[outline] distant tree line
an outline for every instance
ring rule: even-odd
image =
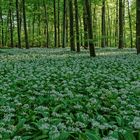
[[[140,52],[140,1],[138,0],[87,0],[0,0],[0,47],[16,47],[20,48],[24,47],[28,49],[31,47],[54,47],[58,48],[60,47],[64,48],[68,46],[72,49],[70,50],[80,52],[81,47],[83,47],[90,50],[90,55],[94,57],[96,56],[95,51],[95,47],[117,47],[120,49],[127,47],[136,47],[138,55]]]

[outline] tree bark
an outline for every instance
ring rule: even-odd
[[[140,0],[137,0],[136,3],[136,42],[137,54],[140,54]]]
[[[67,10],[66,6],[67,4],[67,0],[63,0],[65,1],[62,3],[64,3],[63,8],[63,42],[62,47],[65,48],[66,46],[66,14]]]
[[[106,25],[105,14],[106,11],[105,6],[105,0],[102,0],[102,37],[101,46],[102,48],[106,47],[106,26],[105,23]]]
[[[79,15],[78,6],[77,0],[74,0],[75,4],[75,15],[76,29],[76,34],[77,48],[77,52],[80,52],[80,42],[79,29],[79,20],[78,13]]]
[[[0,5],[0,21],[1,21],[1,46],[0,47],[4,47],[4,30],[3,30],[3,16],[2,16],[3,15],[2,8],[1,8],[1,5]],[[1,1],[0,1],[1,2]],[[0,4],[1,4],[1,3]]]
[[[58,43],[57,45],[57,25],[56,12],[56,0],[54,0],[54,47],[57,47]]]
[[[10,47],[13,48],[14,47],[13,38],[13,25],[12,12],[12,3],[13,5],[12,0],[10,0],[9,3],[9,11],[10,25]]]
[[[130,5],[129,0],[127,0],[128,8],[128,12],[129,22],[130,36],[130,42],[131,40],[130,45],[132,49],[133,46],[133,39],[132,26],[131,14],[130,9]]]
[[[87,16],[88,26],[89,41],[90,55],[91,57],[95,57],[96,56],[95,52],[95,48],[93,38],[93,31],[92,20],[92,16],[91,9],[90,0],[84,0],[85,3],[84,3],[86,7]]]
[[[124,35],[123,28],[123,4],[122,0],[119,0],[119,44],[118,48],[121,49],[124,47],[123,36]]]
[[[26,16],[26,11],[25,6],[26,8],[25,4],[25,0],[22,0],[23,12],[23,17],[24,27],[25,41],[26,49],[29,49],[28,34],[27,29]]]
[[[17,27],[18,41],[18,48],[21,48],[21,39],[20,28],[20,24],[19,11],[19,2],[20,1],[16,0],[16,15],[17,23]]]
[[[48,22],[48,12],[47,14],[48,7],[46,5],[45,0],[42,2],[44,2],[43,5],[44,5],[45,17],[45,31],[46,41],[46,45],[45,45],[48,49],[49,47],[49,35]]]
[[[115,33],[115,46],[119,45],[118,44],[118,40],[119,34],[118,26],[119,20],[118,21],[119,17],[118,13],[119,9],[118,10],[119,5],[118,7],[119,3],[118,0],[116,0],[116,20]]]
[[[83,17],[84,31],[84,47],[86,50],[89,46],[89,43],[88,38],[89,40],[88,31],[88,26],[87,17],[87,13],[86,8],[84,3],[83,8]]]
[[[61,47],[60,43],[61,43],[60,39],[61,41],[60,35],[61,37],[60,32],[60,0],[58,0],[58,20],[57,18],[58,22],[58,47]]]
[[[69,0],[69,15],[70,29],[70,45],[71,51],[75,51],[75,41],[74,32],[74,28],[73,15],[73,1],[71,0]]]

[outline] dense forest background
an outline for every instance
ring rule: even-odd
[[[89,44],[94,41],[94,46],[101,47],[117,47],[121,48],[128,47],[135,47],[136,45],[136,0],[99,0],[93,1],[73,0],[67,1],[69,0],[0,0],[0,46],[3,47],[20,47],[18,48],[25,47],[27,48],[32,47],[65,47],[70,46],[72,50],[76,50],[75,48],[77,47],[77,51],[80,51],[80,47],[88,48]],[[91,24],[92,29],[89,28],[88,20]],[[92,30],[93,35],[91,37],[89,31]],[[91,20],[89,20],[90,16]],[[91,18],[90,14],[91,12]]]

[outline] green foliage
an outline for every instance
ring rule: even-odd
[[[38,48],[29,50],[21,49],[5,50],[7,49],[0,50],[0,131],[0,139],[29,140],[31,139],[36,140],[70,140],[74,139],[81,140],[136,140],[140,139],[140,72],[140,57],[133,53],[135,50],[126,49],[122,50],[112,49],[97,49],[97,58],[92,59],[88,57],[88,53],[83,51],[81,54],[71,54],[67,49],[61,50],[63,49],[39,49]]]
[[[54,45],[54,17],[53,0],[26,0],[26,5],[27,25],[29,41],[30,47],[34,47],[38,46],[44,47],[47,41],[46,38],[48,37],[49,47],[57,47],[55,46]],[[2,43],[2,30],[3,28],[4,42],[3,47],[8,46],[9,48],[10,44],[10,37],[9,8],[12,7],[13,27],[13,36],[14,46],[17,46],[18,42],[17,32],[16,9],[16,5],[15,0],[0,0],[0,14],[2,14],[3,25],[1,21],[0,24],[0,44],[3,44]],[[112,47],[116,46],[116,40],[118,44],[118,35],[116,35],[116,30],[119,26],[115,23],[119,20],[117,19],[116,18],[116,1],[106,0],[106,36],[105,36],[107,43],[108,41],[108,46]],[[101,20],[102,14],[101,10],[102,6],[102,0],[91,0],[93,17],[93,25],[94,43],[96,43],[98,47],[101,43],[102,34],[101,36]],[[125,14],[124,21],[124,32],[125,36],[124,39],[125,47],[130,47],[131,40],[130,37],[129,14],[128,16],[128,5],[126,1],[125,5],[124,16]],[[131,0],[130,5],[131,20],[132,26],[133,44],[132,42],[133,47],[135,47],[136,19],[136,1],[132,0]],[[79,20],[79,28],[80,32],[81,40],[86,42],[88,40],[84,40],[84,36],[85,30],[84,32],[83,17],[83,0],[78,0]],[[60,43],[62,47],[63,25],[63,5],[64,0],[60,0],[60,7],[58,8],[58,1],[56,1],[56,8],[57,24],[58,22],[58,9],[61,9],[60,10],[60,15],[59,19],[60,25],[60,33],[59,35],[61,39]],[[21,43],[22,47],[25,47],[24,42],[25,42],[24,37],[22,9],[22,0],[19,0],[19,10],[21,21]],[[47,37],[46,34],[46,20],[48,23],[48,35]],[[44,6],[46,6],[47,10],[46,16]],[[68,34],[68,41],[69,42],[70,38]],[[69,25],[67,31],[68,32],[69,30]],[[69,15],[67,10],[67,16]],[[67,17],[67,20],[69,20],[69,17]],[[9,2],[13,3],[10,5]],[[69,43],[66,45],[68,46],[70,44]],[[94,14],[94,10],[95,8],[95,12]]]

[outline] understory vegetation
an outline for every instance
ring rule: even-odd
[[[0,52],[0,126],[0,139],[5,140],[11,139],[16,140],[65,140],[135,140],[140,140],[140,56],[135,55],[135,49],[125,49],[121,50],[108,48],[104,49],[96,49],[97,54],[97,58],[90,58],[87,51],[83,50],[80,54],[72,52],[69,52],[69,49],[47,49],[35,48],[30,50],[20,49],[1,49]]]

